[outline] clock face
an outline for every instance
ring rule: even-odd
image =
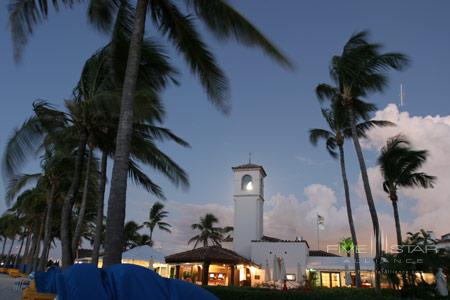
[[[244,190],[249,191],[253,190],[253,186],[252,177],[249,175],[244,175],[242,178],[242,183],[241,188]]]

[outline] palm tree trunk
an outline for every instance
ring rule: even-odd
[[[88,195],[89,181],[91,165],[93,157],[93,150],[91,147],[89,150],[85,176],[83,189],[82,193],[82,200],[79,214],[77,220],[75,229],[72,240],[72,253],[75,254],[78,248],[81,238],[81,233],[84,221],[86,210]]]
[[[401,246],[402,244],[402,238],[401,227],[398,209],[398,202],[395,198],[392,202],[394,213],[395,226],[396,228],[397,242],[398,246]]]
[[[352,137],[359,164],[364,188],[369,210],[371,216],[374,233],[375,241],[375,260],[374,258],[375,266],[375,290],[378,294],[380,292],[381,266],[381,240],[378,217],[377,214],[376,209],[372,195],[368,176],[364,158],[357,132],[355,117],[353,110],[350,105],[348,110],[351,128]]]
[[[32,261],[32,270],[35,271],[37,270],[39,260],[39,256],[41,245],[43,238],[45,224],[46,214],[44,214],[41,223],[38,236],[37,239],[36,248],[34,249]]]
[[[8,252],[5,262],[6,266],[9,264],[12,250],[13,247],[15,242],[15,238],[13,238],[12,237],[11,242]]]
[[[358,249],[358,245],[356,233],[353,219],[352,212],[350,197],[348,181],[346,171],[345,158],[344,153],[344,149],[342,144],[338,145],[339,149],[340,163],[341,171],[345,193],[345,197],[347,212],[348,219],[351,235],[354,248],[353,248],[355,264],[355,284],[357,288],[361,288],[360,266],[360,262]],[[350,255],[349,251],[347,254]]]
[[[87,132],[82,132],[80,136],[78,148],[78,153],[76,158],[74,171],[72,179],[71,185],[64,199],[61,215],[61,224],[60,233],[61,237],[62,259],[62,268],[65,269],[73,264],[73,256],[71,244],[71,231],[72,213],[73,203],[80,186],[83,164],[85,151],[87,140]]]
[[[2,249],[1,256],[3,258],[5,251],[6,243],[8,239],[6,238],[8,237],[4,237]]]
[[[46,264],[48,262],[49,254],[50,253],[52,240],[51,239],[46,243],[48,244],[43,246],[45,246],[47,250],[45,254],[45,260]],[[45,264],[44,269],[46,266]]]
[[[39,234],[38,229],[39,231],[39,226],[38,228],[37,224],[33,230],[33,234],[32,236],[30,248],[27,254],[25,262],[26,264],[26,273],[30,273],[32,271],[32,267],[33,263],[32,261],[34,256],[34,252],[37,244],[38,242]]]
[[[31,239],[32,235],[31,231],[29,231],[27,236],[25,245],[24,254],[22,255],[21,264],[26,263],[26,259],[28,255],[31,242]]]
[[[150,227],[150,231],[149,238],[150,246],[153,247],[153,242],[152,238],[153,230],[155,229],[151,228]]]
[[[103,223],[103,218],[104,202],[106,185],[107,175],[107,162],[108,158],[106,152],[103,151],[101,161],[101,168],[99,176],[99,191],[97,207],[96,224],[96,228],[93,247],[92,260],[92,264],[97,266],[99,257],[100,247],[102,243]]]
[[[398,205],[397,200],[398,200],[396,192],[394,190],[390,196],[391,201],[393,206],[396,231],[397,241],[397,247],[401,247],[402,245],[402,237],[400,221],[398,209]],[[403,270],[401,273],[402,277],[402,283],[404,288],[406,287],[407,283],[407,278],[406,274]]]
[[[30,241],[30,233],[28,232],[25,237],[25,241],[23,250],[24,250],[22,255],[20,255],[18,262],[19,264],[23,264],[24,263],[24,259],[26,256],[28,252],[28,249]]]
[[[47,262],[46,255],[48,248],[49,242],[51,238],[52,224],[52,213],[54,201],[55,186],[56,185],[52,183],[50,189],[50,190],[47,201],[47,208],[44,228],[44,232],[43,247],[40,260],[38,266],[38,270],[40,271],[44,271]]]
[[[142,49],[148,0],[138,0],[137,3],[133,30],[130,45],[123,89],[120,118],[116,140],[116,144],[115,153],[107,215],[106,235],[104,265],[106,266],[121,263],[122,246],[126,199],[127,183],[131,137],[133,120],[134,100],[136,89],[136,85]]]
[[[14,261],[14,265],[17,266],[20,255],[21,254],[25,239],[25,234],[21,239],[20,245],[18,253],[17,253]]]

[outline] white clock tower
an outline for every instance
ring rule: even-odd
[[[234,172],[234,232],[233,249],[239,254],[250,259],[251,253],[251,241],[257,240],[261,240],[263,236],[263,215],[264,193],[264,178],[266,174],[262,166],[250,163],[231,168]]]

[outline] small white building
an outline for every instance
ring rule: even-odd
[[[354,269],[354,258],[345,257],[319,250],[310,250],[308,242],[302,239],[286,240],[265,236],[263,230],[264,192],[264,180],[267,175],[263,167],[259,165],[249,163],[232,168],[234,175],[234,227],[233,236],[227,239],[222,243],[223,247],[234,251],[238,254],[250,260],[265,269],[268,264],[272,273],[275,256],[283,259],[286,271],[286,278],[291,281],[300,282],[307,278],[319,285],[330,287],[339,286],[345,286],[345,275],[347,271],[351,276]],[[372,281],[372,273],[374,266],[372,259],[361,258],[362,281],[369,285]],[[256,282],[260,280],[252,280],[252,286]]]
[[[128,250],[122,253],[122,263],[134,264],[149,268],[155,271],[162,276],[167,277],[169,276],[169,271],[168,266],[165,262],[165,254],[162,253],[147,245],[141,245]]]
[[[448,233],[446,234],[441,236],[441,239],[437,241],[437,248],[440,249],[446,249],[444,250],[450,251],[450,233]]]

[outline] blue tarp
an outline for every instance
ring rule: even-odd
[[[63,272],[58,269],[52,270],[49,272],[36,274],[36,285],[39,292],[55,293],[55,288],[59,300],[151,300],[219,300],[213,294],[193,284],[178,280],[164,278],[149,269],[134,265],[128,264],[123,264],[115,265],[105,269],[99,269],[93,265],[89,264],[79,264],[71,267]]]
[[[49,293],[56,294],[57,292],[57,281],[58,275],[59,277],[62,272],[59,267],[50,267],[47,272],[35,272],[34,274],[34,278],[36,286],[37,291],[41,293]]]

